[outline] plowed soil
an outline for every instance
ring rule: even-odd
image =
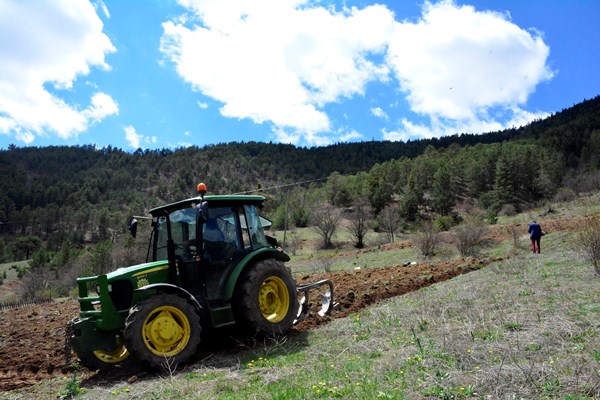
[[[64,347],[65,343],[65,328],[68,321],[79,313],[77,300],[64,301],[0,311],[0,391],[6,391],[34,384],[39,381],[68,374],[71,370],[65,361]],[[329,279],[335,284],[335,298],[336,306],[331,316],[323,319],[312,314],[295,328],[296,333],[309,330],[332,319],[344,317],[349,314],[388,298],[401,295],[428,285],[446,280],[483,267],[500,259],[483,258],[485,259],[462,259],[429,264],[425,263],[407,266],[395,265],[384,268],[307,275],[295,277],[300,284],[322,279]],[[581,220],[572,219],[564,221],[544,221],[544,229],[551,231],[573,231],[581,224]],[[487,239],[491,241],[507,240],[511,236],[507,227],[496,226],[489,231]],[[383,247],[379,251],[384,251],[403,246],[411,246],[410,242],[397,242]],[[85,375],[89,380],[101,372],[85,371]],[[526,226],[517,226],[520,232],[526,231]],[[132,374],[136,372],[121,371],[121,374]]]

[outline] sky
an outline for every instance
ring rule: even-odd
[[[360,0],[151,0],[0,0],[0,148],[34,146],[111,146],[132,152],[140,149],[162,149],[250,141],[285,143],[308,147],[360,141],[404,141],[466,133],[484,133],[524,125],[600,95],[600,0],[474,0],[470,1]]]

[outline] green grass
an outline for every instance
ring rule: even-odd
[[[83,383],[80,398],[149,399],[322,399],[341,398],[364,399],[471,399],[484,398],[593,399],[600,395],[600,280],[594,276],[593,269],[568,250],[554,248],[538,256],[522,254],[482,269],[391,300],[343,319],[335,320],[320,329],[246,351],[220,353],[182,371],[162,374],[133,384],[117,382],[88,387]],[[58,380],[37,389],[57,393],[66,383]],[[15,391],[10,398],[18,398],[20,391]],[[30,388],[26,395],[35,394],[35,389]]]

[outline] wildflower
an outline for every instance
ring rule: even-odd
[[[471,353],[471,351],[473,350],[469,349],[468,348],[467,353]]]

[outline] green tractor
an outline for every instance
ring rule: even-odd
[[[104,275],[78,278],[80,316],[68,322],[66,338],[67,361],[73,348],[83,366],[94,370],[113,366],[132,359],[154,369],[167,362],[173,366],[187,362],[199,349],[202,331],[233,326],[235,331],[253,337],[266,337],[286,333],[309,313],[309,291],[319,291],[321,305],[318,314],[324,316],[332,311],[333,284],[329,279],[298,286],[284,263],[291,258],[278,246],[275,239],[264,234],[271,223],[258,214],[266,198],[256,195],[206,195],[206,186],[201,183],[198,187],[199,196],[150,210],[152,226],[146,263],[119,269]],[[130,221],[130,232],[135,238],[139,216]]]

